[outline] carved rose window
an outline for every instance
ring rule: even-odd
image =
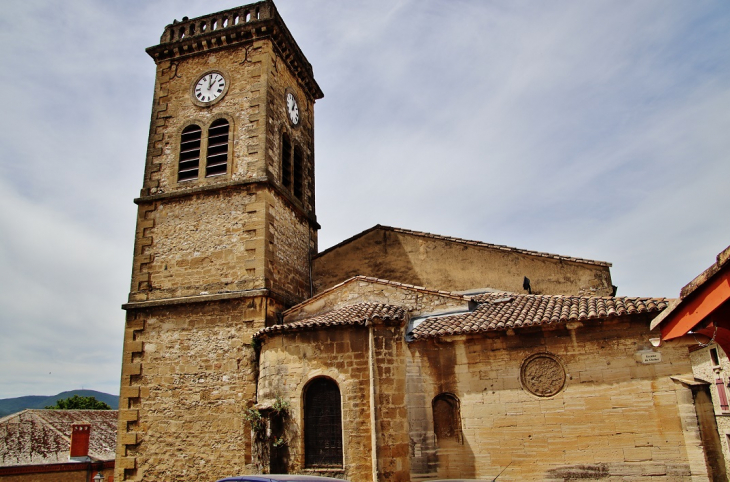
[[[546,353],[541,353],[530,356],[523,362],[521,370],[521,382],[524,389],[537,396],[542,397],[548,397],[553,396],[560,392],[565,385],[566,377],[565,369],[559,359],[553,355]]]

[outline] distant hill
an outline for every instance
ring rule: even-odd
[[[57,400],[64,399],[77,395],[87,397],[93,396],[98,400],[106,403],[113,409],[118,409],[119,400],[118,396],[92,390],[73,390],[60,393],[53,396],[28,396],[4,399],[0,399],[0,418],[26,409],[42,409],[46,407],[55,405]]]

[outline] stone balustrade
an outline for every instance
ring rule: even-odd
[[[160,40],[161,44],[176,42],[181,40],[206,34],[214,31],[232,28],[241,24],[273,18],[275,14],[273,4],[267,1],[260,2],[189,20],[186,16],[180,21],[176,21],[166,27]]]

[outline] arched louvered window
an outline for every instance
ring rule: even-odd
[[[178,181],[184,181],[198,178],[200,160],[201,140],[202,128],[197,125],[189,125],[182,132],[180,146],[180,154],[178,170]]]
[[[288,136],[285,132],[282,136],[281,163],[281,181],[283,186],[287,189],[291,190],[292,173],[291,166],[292,145]]]
[[[461,443],[461,421],[460,416],[459,401],[457,397],[450,393],[444,393],[437,395],[432,401],[434,429],[437,440],[442,441],[451,439],[457,442]]]
[[[305,389],[304,404],[305,467],[342,467],[343,462],[342,445],[342,424],[340,392],[336,383],[328,378],[316,378],[309,383]]]
[[[229,122],[225,119],[218,119],[212,123],[208,131],[208,144],[206,158],[206,177],[226,174],[227,170],[229,131]]]
[[[302,200],[303,198],[303,183],[304,179],[303,172],[304,167],[303,164],[303,155],[302,150],[299,146],[295,146],[294,150],[293,163],[293,193],[297,199]]]

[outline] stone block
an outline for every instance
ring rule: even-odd
[[[623,449],[624,455],[624,460],[627,462],[641,462],[648,461],[652,460],[652,452],[651,448],[647,447],[627,447]]]

